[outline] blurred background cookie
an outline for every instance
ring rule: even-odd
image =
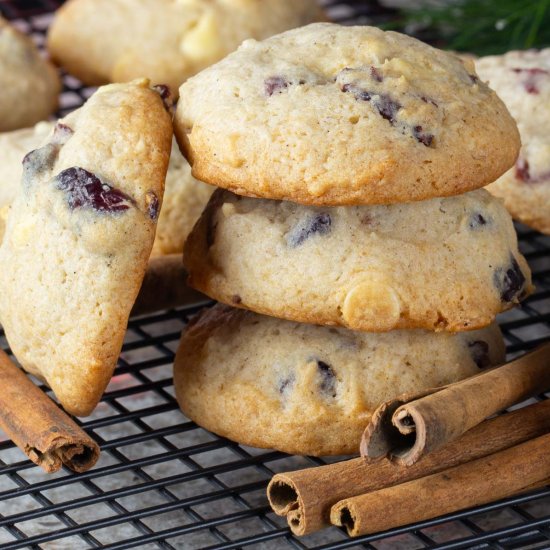
[[[456,335],[423,331],[395,331],[383,334],[363,333],[340,329],[294,323],[218,305],[200,315],[184,332],[174,364],[174,384],[178,401],[185,415],[207,429],[243,444],[279,450],[295,454],[332,455],[355,453],[363,431],[376,407],[383,402],[402,393],[417,391],[454,382],[475,374],[482,368],[497,364],[504,359],[504,342],[497,326]]]
[[[166,180],[164,198],[157,225],[156,235],[152,255],[163,255],[177,253],[181,253],[186,239],[202,212],[215,188],[194,178],[191,173],[191,167],[180,151],[174,139]]]
[[[48,117],[57,107],[61,84],[59,76],[54,66],[41,56],[32,40],[9,25],[1,16],[0,19],[0,131],[7,131],[30,126]]]
[[[233,51],[246,38],[262,39],[277,33],[321,19],[323,15],[315,0],[143,0],[136,1],[119,0],[71,0],[60,8],[49,31],[48,48],[56,62],[85,83],[92,85],[130,80],[137,77],[149,77],[153,83],[169,85],[176,95],[180,84],[189,77]]]
[[[521,136],[522,146],[515,167],[509,170],[496,181],[487,187],[490,192],[504,200],[506,206],[514,218],[546,234],[550,234],[550,47],[542,50],[513,51],[500,56],[489,56],[478,59],[475,63],[479,76],[495,90],[505,103],[517,123]]]

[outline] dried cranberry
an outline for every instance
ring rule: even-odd
[[[155,221],[158,219],[159,211],[159,202],[158,198],[154,192],[150,191],[146,193],[145,199],[146,201],[147,212],[151,220]]]
[[[52,139],[53,142],[61,145],[67,142],[70,137],[75,133],[68,125],[58,122],[55,126]]]
[[[521,295],[526,281],[525,277],[519,265],[514,257],[511,257],[510,262],[510,266],[507,268],[498,268],[494,274],[494,283],[500,294],[502,301],[509,303]]]
[[[318,360],[317,365],[321,378],[320,387],[320,391],[333,397],[337,396],[336,395],[336,377],[334,372],[330,365],[322,361]]]
[[[390,122],[392,124],[396,123],[395,116],[398,111],[402,108],[402,105],[385,94],[382,94],[375,98],[373,102],[378,111],[382,117]]]
[[[382,82],[383,81],[383,77],[380,71],[380,70],[373,66],[371,66],[370,69],[370,73],[372,78],[378,82]]]
[[[469,223],[470,230],[471,229],[477,229],[487,224],[487,219],[480,213],[474,213],[471,217]]]
[[[477,84],[479,81],[480,80],[478,76],[473,74],[468,74],[469,77],[472,83],[473,84]]]
[[[323,235],[330,234],[332,222],[331,217],[329,213],[324,212],[307,218],[299,223],[291,230],[287,236],[287,244],[291,247],[297,247],[304,243],[308,238],[315,234]]]
[[[295,381],[295,377],[293,373],[286,378],[280,381],[278,388],[279,393],[283,395],[287,393],[291,390],[293,386]]]
[[[491,366],[491,362],[489,354],[489,346],[487,342],[479,340],[467,343],[473,360],[478,367],[479,368],[486,368]]]
[[[426,96],[421,96],[420,98],[423,102],[434,105],[436,107],[438,107],[438,104],[432,99]]]
[[[97,211],[109,213],[120,212],[129,209],[133,202],[129,196],[105,183],[101,182],[99,178],[90,172],[80,167],[73,167],[62,171],[56,177],[56,188],[65,192],[68,206],[72,209],[81,208],[92,208]]]
[[[280,76],[273,76],[267,78],[264,82],[264,91],[266,96],[270,97],[276,92],[281,92],[288,87],[289,83],[286,79]]]
[[[429,147],[432,145],[434,137],[433,134],[423,131],[423,127],[419,125],[413,127],[413,136],[421,143],[427,147]]]
[[[527,160],[520,157],[517,161],[515,167],[515,172],[516,178],[524,182],[530,182],[531,178],[530,175],[529,164]]]
[[[538,83],[538,78],[542,75],[549,75],[550,73],[548,70],[537,68],[513,68],[512,71],[518,74],[525,74],[527,78],[523,81],[523,85],[527,93],[536,95],[540,93],[537,83]]]
[[[166,110],[170,112],[173,105],[172,95],[169,86],[162,84],[153,86],[153,88],[160,96],[162,100]]]

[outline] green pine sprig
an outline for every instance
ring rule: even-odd
[[[432,3],[424,3],[415,8],[409,7],[403,8],[397,21],[391,24],[392,27],[414,35],[440,46],[459,51],[466,51],[481,55],[497,54],[516,49],[540,48],[550,46],[550,0],[457,0],[450,2],[436,4]]]

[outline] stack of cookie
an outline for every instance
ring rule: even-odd
[[[405,36],[372,28],[315,24],[259,42],[246,41],[237,52],[182,85],[175,123],[178,140],[199,179],[226,189],[217,190],[186,243],[184,260],[193,286],[217,300],[247,311],[220,305],[203,314],[184,334],[175,362],[176,395],[184,413],[204,427],[243,443],[301,454],[339,454],[356,452],[363,427],[378,404],[400,393],[450,383],[503,360],[504,344],[493,319],[531,291],[529,268],[519,252],[511,218],[499,200],[479,188],[495,180],[514,164],[520,145],[516,125],[500,99],[476,75],[473,65]]]

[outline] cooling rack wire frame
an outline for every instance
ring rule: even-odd
[[[488,549],[550,548],[550,488],[386,532],[354,539],[335,528],[298,539],[290,533],[283,518],[274,515],[267,504],[264,488],[273,473],[322,464],[322,459],[288,456],[278,452],[248,448],[206,432],[182,416],[175,401],[171,375],[172,362],[182,328],[200,306],[131,319],[116,374],[96,412],[82,424],[102,446],[102,457],[94,469],[78,476],[66,470],[48,476],[27,460],[11,442],[0,442],[0,548],[80,549],[85,548],[123,549],[130,548],[150,549],[203,548],[320,549],[361,548],[382,550],[428,548],[465,548]],[[511,357],[522,353],[550,337],[550,239],[518,225],[521,247],[531,266],[537,291],[521,308],[502,316],[501,323]],[[61,2],[53,0],[0,1],[0,12],[42,45],[51,14]],[[366,6],[367,2],[329,2],[332,17],[344,22],[376,22],[391,12]],[[77,80],[65,74],[61,115],[75,108],[91,95],[93,89],[82,87]],[[0,345],[8,349],[2,331]]]

